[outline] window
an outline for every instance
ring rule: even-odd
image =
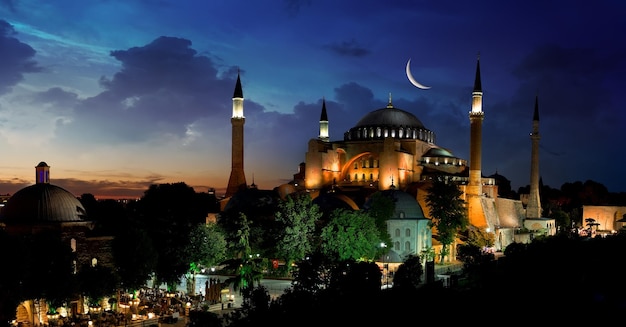
[[[397,229],[395,231],[395,237],[400,237],[400,231],[401,230]]]
[[[72,238],[70,241],[70,245],[71,245],[72,252],[76,252],[76,239]]]
[[[405,231],[405,235],[406,237],[410,237],[411,236],[411,232],[409,228],[408,227]]]
[[[91,261],[91,265],[92,267],[96,267],[97,265],[97,260],[98,262],[97,258],[92,258]]]
[[[407,252],[411,251],[411,245],[409,241],[405,242],[405,251],[407,251]]]

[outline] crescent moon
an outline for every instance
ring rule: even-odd
[[[406,66],[406,74],[408,79],[411,83],[413,85],[418,88],[423,89],[423,90],[430,89],[430,86],[427,86],[423,85],[416,80],[414,78],[411,72],[410,67],[410,63],[411,59],[409,59]]]

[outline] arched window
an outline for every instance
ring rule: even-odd
[[[400,229],[396,229],[395,232],[395,237],[400,237]]]
[[[410,252],[411,250],[411,243],[408,241],[406,241],[405,244],[405,250],[406,252]]]
[[[409,228],[408,227],[405,231],[405,235],[406,237],[410,237],[411,236],[411,232]]]
[[[72,238],[70,241],[71,248],[72,252],[76,252],[76,239]]]
[[[394,244],[394,248],[396,251],[400,251],[400,245],[399,241],[396,241]]]
[[[405,212],[404,211],[400,211],[399,214],[399,218],[405,218]]]
[[[97,258],[92,258],[91,262],[91,266],[94,267],[98,266],[97,265],[97,261],[98,262]]]

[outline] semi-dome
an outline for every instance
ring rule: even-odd
[[[393,137],[399,139],[416,139],[431,143],[433,143],[435,136],[433,132],[427,129],[417,117],[411,113],[393,106],[391,102],[384,108],[378,109],[368,113],[359,120],[355,126],[345,133],[344,140],[363,140],[382,139],[388,137]]]
[[[72,193],[58,186],[47,183],[39,183],[23,188],[10,197],[2,211],[2,221],[9,223],[29,224],[34,223],[63,222],[79,222],[86,221],[86,211],[81,203]]]

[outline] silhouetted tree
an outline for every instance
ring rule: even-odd
[[[403,263],[399,265],[394,275],[393,282],[393,288],[401,290],[415,291],[420,285],[423,273],[423,269],[421,261],[419,256],[409,255],[404,261]]]

